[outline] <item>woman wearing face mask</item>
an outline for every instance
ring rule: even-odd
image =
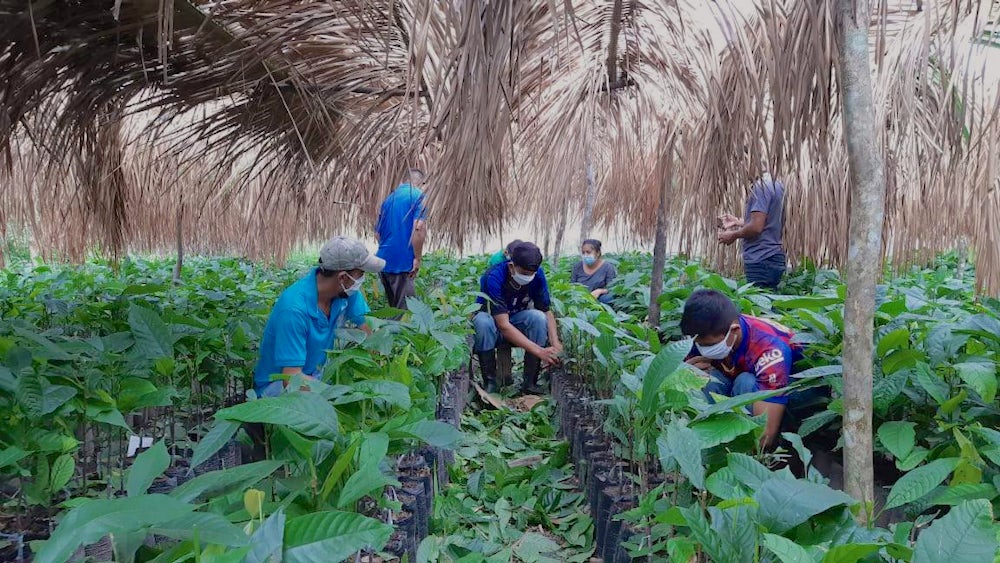
[[[602,303],[609,304],[613,301],[608,289],[617,274],[614,265],[603,260],[600,241],[593,239],[588,239],[582,242],[581,253],[581,260],[573,266],[571,274],[571,282],[581,284],[587,287],[595,298]]]
[[[346,320],[362,328],[366,333],[370,332],[365,322],[365,316],[370,310],[364,297],[360,292],[366,272],[377,273],[383,269],[385,262],[368,251],[363,242],[352,238],[334,237],[321,248],[318,266],[282,292],[274,306],[265,327],[260,348],[260,356],[254,372],[254,388],[258,396],[275,396],[280,394],[289,377],[300,373],[313,378],[320,374],[327,355],[326,351],[333,347],[337,329]],[[280,378],[271,381],[276,374]]]
[[[710,402],[714,402],[713,394],[732,397],[748,393],[781,389],[788,385],[790,376],[796,372],[795,364],[804,357],[801,344],[792,341],[794,334],[786,328],[771,321],[740,314],[735,305],[726,295],[714,290],[697,290],[686,300],[680,325],[683,335],[694,338],[694,346],[685,361],[710,375],[710,379],[703,391]],[[763,449],[773,446],[781,428],[781,422],[787,408],[805,407],[807,397],[812,401],[814,394],[794,393],[763,399],[752,404],[752,413],[756,416],[767,413],[767,424],[760,444]]]

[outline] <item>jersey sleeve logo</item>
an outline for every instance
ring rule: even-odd
[[[760,373],[771,367],[776,365],[784,361],[784,354],[779,349],[773,348],[762,353],[756,362],[755,366],[755,370]]]

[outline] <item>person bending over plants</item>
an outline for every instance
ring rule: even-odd
[[[321,249],[318,266],[282,292],[272,310],[265,327],[260,348],[260,356],[254,372],[254,389],[259,397],[278,396],[290,377],[299,373],[314,378],[320,373],[327,356],[327,351],[333,347],[337,329],[346,319],[369,333],[364,317],[370,310],[361,290],[365,272],[377,273],[382,271],[386,262],[372,254],[360,240],[338,236],[329,240]],[[272,381],[272,375],[281,374],[282,378]]]
[[[780,389],[788,385],[790,376],[796,372],[795,365],[804,355],[800,344],[793,342],[793,332],[775,322],[739,313],[735,304],[725,295],[715,290],[702,289],[692,293],[685,303],[680,324],[682,334],[694,338],[694,344],[685,361],[710,375],[710,379],[704,389],[705,396],[713,403],[712,393],[731,397],[754,392]],[[763,450],[775,444],[786,408],[794,408],[797,401],[805,397],[801,394],[791,392],[752,403],[752,415],[767,414],[766,426],[760,445]]]
[[[480,280],[480,291],[483,295],[476,299],[482,308],[473,318],[474,336],[474,351],[478,356],[487,392],[494,393],[497,389],[496,347],[502,341],[525,350],[524,373],[521,389],[523,393],[543,393],[537,383],[540,368],[559,364],[562,345],[559,339],[556,318],[550,308],[551,303],[548,285],[542,267],[542,253],[534,243],[522,242],[510,248],[510,259],[488,268]]]

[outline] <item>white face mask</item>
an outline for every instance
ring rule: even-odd
[[[351,276],[345,272],[345,275],[354,283],[349,287],[344,290],[346,294],[351,295],[358,293],[361,289],[363,284],[364,278],[364,274],[358,279],[356,280]]]
[[[512,278],[518,285],[522,286],[527,285],[531,283],[535,277],[535,274],[526,275],[515,272],[512,272]]]
[[[728,339],[734,327],[730,326],[729,331],[727,331],[726,336],[720,341],[712,345],[704,346],[696,343],[696,346],[700,355],[713,360],[721,360],[729,356],[732,350],[732,345],[728,344]]]

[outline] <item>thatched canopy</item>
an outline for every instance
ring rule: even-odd
[[[564,208],[578,215],[587,189],[583,174],[589,162],[597,174],[597,221],[629,228],[641,239],[651,239],[660,192],[668,192],[671,233],[684,250],[732,267],[737,256],[714,242],[714,218],[719,212],[740,210],[749,181],[764,161],[788,183],[786,240],[790,256],[839,265],[846,250],[847,177],[837,94],[831,0],[714,3],[623,0],[552,0],[533,2],[402,0],[92,2],[0,0],[0,137],[6,178],[0,181],[0,223],[27,226],[42,248],[75,259],[95,244],[109,252],[172,247],[179,218],[187,245],[199,251],[226,250],[279,259],[296,241],[324,238],[333,232],[369,229],[378,203],[409,165],[427,168],[434,235],[459,246],[478,233],[495,232],[507,220],[528,218],[545,231],[557,224]],[[971,40],[988,10],[985,4],[928,0],[919,14],[903,0],[882,2],[872,21],[878,107],[886,126],[882,136],[887,158],[887,254],[899,262],[968,242],[976,249],[981,284],[1000,290],[997,90]]]

